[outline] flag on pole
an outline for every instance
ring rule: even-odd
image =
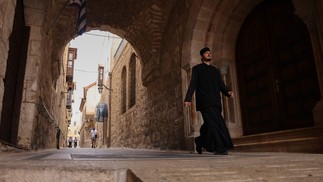
[[[69,5],[72,6],[77,6],[79,9],[79,14],[77,24],[78,35],[82,35],[86,30],[86,7],[85,7],[86,5],[85,0],[70,0]]]

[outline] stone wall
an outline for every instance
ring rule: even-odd
[[[63,146],[66,145],[67,122],[66,119],[66,93],[65,75],[66,71],[64,71],[66,63],[67,55],[66,47],[64,47],[61,55],[57,58],[52,55],[53,49],[53,40],[56,38],[48,34],[48,28],[45,27],[51,27],[52,21],[47,19],[46,12],[49,16],[52,11],[45,11],[45,9],[51,10],[53,5],[37,1],[29,1],[25,6],[25,18],[26,26],[30,26],[30,35],[24,84],[24,91],[21,108],[21,113],[18,136],[18,145],[36,150],[38,149],[53,148],[57,147],[58,137],[60,142],[59,146]],[[57,136],[57,135],[59,130],[61,135]]]
[[[146,105],[147,118],[149,125],[149,132],[148,136],[150,137],[151,141],[150,145],[155,148],[166,149],[186,149],[184,130],[183,105],[182,95],[181,65],[181,56],[183,40],[183,36],[188,13],[189,3],[191,1],[176,1],[172,10],[163,35],[161,58],[159,70],[160,70],[160,76],[153,81],[147,88],[148,99]]]
[[[0,111],[3,111],[2,110],[3,103],[4,85],[4,80],[6,72],[7,62],[9,47],[9,37],[12,31],[15,12],[16,2],[16,0],[11,0],[7,1],[0,1]],[[1,122],[1,117],[0,119],[0,124]],[[1,112],[0,113],[0,118],[1,116]]]
[[[112,72],[112,106],[111,129],[112,133],[111,140],[112,147],[152,148],[157,149],[185,149],[184,123],[183,116],[181,77],[181,53],[184,27],[186,18],[188,5],[186,1],[177,3],[167,25],[164,35],[164,41],[161,42],[163,48],[160,64],[158,68],[160,75],[145,88],[141,80],[142,68],[141,60],[137,58],[137,74],[136,105],[128,109],[129,102],[127,98],[127,111],[121,114],[121,75],[122,69],[125,65],[127,72],[129,76],[129,62],[131,54],[134,52],[133,48],[128,44],[115,66]],[[127,75],[127,86],[130,78]],[[127,97],[129,96],[127,91]]]
[[[136,59],[136,103],[133,107],[129,108],[129,99],[127,99],[127,108],[125,113],[121,113],[121,77],[122,69],[126,66],[127,74],[127,85],[129,80],[129,63],[131,56],[135,52],[132,46],[128,43],[124,49],[119,59],[115,60],[115,64],[111,71],[112,75],[111,78],[112,82],[111,103],[111,147],[119,147],[142,148],[146,148],[150,143],[150,139],[148,138],[149,128],[149,124],[146,118],[146,109],[147,95],[146,89],[143,85],[141,79],[141,74],[142,66],[139,59]],[[129,97],[129,93],[127,90],[127,98]]]

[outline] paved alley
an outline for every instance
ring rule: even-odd
[[[126,149],[115,149],[67,148],[58,150],[48,150],[33,152],[2,152],[0,158],[0,182],[19,181],[84,181],[114,181],[118,182],[135,181],[155,182],[153,181],[171,182],[180,181],[184,182],[227,181],[241,182],[248,181],[307,181],[323,181],[323,154],[272,153],[248,153],[232,152],[227,156],[219,156],[208,153],[204,153],[201,155],[184,151],[158,151]]]

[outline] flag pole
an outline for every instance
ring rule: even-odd
[[[46,34],[48,35],[52,29],[56,24],[58,20],[58,19],[61,15],[63,11],[67,6],[69,4],[70,0],[67,0],[65,4],[62,9],[61,9],[59,13],[55,18],[53,23],[49,29]]]

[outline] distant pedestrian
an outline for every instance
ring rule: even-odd
[[[230,89],[226,87],[223,81],[219,70],[215,67],[211,65],[211,60],[212,56],[209,48],[206,47],[200,50],[200,54],[202,63],[197,65],[192,68],[192,75],[189,87],[183,104],[187,107],[191,105],[192,95],[196,90],[196,109],[201,112],[204,122],[200,129],[200,136],[195,138],[196,147],[196,151],[200,154],[202,154],[202,148],[205,148],[208,152],[212,152],[217,155],[228,155],[228,150],[234,147],[231,138],[224,120],[221,114],[222,108],[220,92],[224,95],[228,97],[233,97],[233,93]]]
[[[69,137],[68,142],[69,143],[68,146],[70,149],[72,146],[73,138],[71,137]]]
[[[58,129],[56,135],[56,148],[59,149],[60,149],[60,139],[61,131],[62,130]],[[65,145],[64,144],[64,146],[65,146]]]
[[[90,130],[91,134],[91,140],[92,148],[96,148],[96,139],[98,138],[97,131],[95,128],[92,128],[91,132]]]
[[[77,143],[78,141],[76,137],[74,139],[74,148],[78,147],[77,146]]]

